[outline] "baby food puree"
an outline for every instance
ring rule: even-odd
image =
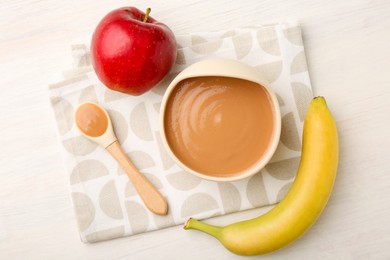
[[[257,163],[265,152],[270,144],[274,130],[274,113],[271,98],[264,88],[257,83],[237,78],[210,76],[183,79],[177,84],[168,99],[164,117],[164,127],[168,144],[176,157],[191,169],[212,176],[232,176],[246,170]]]
[[[75,118],[76,123],[82,132],[89,136],[93,137],[97,137],[103,135],[107,129],[108,125],[108,120],[106,115],[104,111],[98,106],[92,103],[86,103],[79,107],[76,113]]]

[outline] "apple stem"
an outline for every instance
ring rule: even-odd
[[[147,8],[146,11],[145,16],[143,22],[147,22],[147,20],[151,11],[151,8]]]

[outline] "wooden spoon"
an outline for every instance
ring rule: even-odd
[[[154,213],[160,215],[167,215],[168,207],[166,200],[158,191],[137,169],[126,155],[118,141],[114,132],[110,118],[106,110],[96,103],[91,102],[87,102],[80,105],[77,109],[75,115],[75,121],[78,128],[83,135],[105,148],[123,168],[127,174],[147,208]]]

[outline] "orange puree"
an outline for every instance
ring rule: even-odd
[[[270,143],[274,128],[272,101],[270,97],[262,86],[256,83],[240,79],[226,77],[207,76],[186,79],[178,83],[168,99],[164,119],[165,130],[168,143],[176,157],[191,169],[212,176],[231,176],[249,168],[258,162],[261,157],[266,151]]]
[[[76,123],[80,130],[85,134],[92,137],[97,137],[103,135],[107,129],[108,125],[108,120],[106,115],[104,111],[98,106],[94,104],[89,103],[85,103],[79,107],[76,113],[75,118]]]

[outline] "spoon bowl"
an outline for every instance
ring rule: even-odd
[[[113,129],[112,123],[108,114],[106,110],[99,105],[95,103],[91,102],[85,102],[78,106],[76,110],[75,117],[75,121],[78,128],[84,136],[85,136],[96,143],[105,148],[117,140],[116,136]]]

